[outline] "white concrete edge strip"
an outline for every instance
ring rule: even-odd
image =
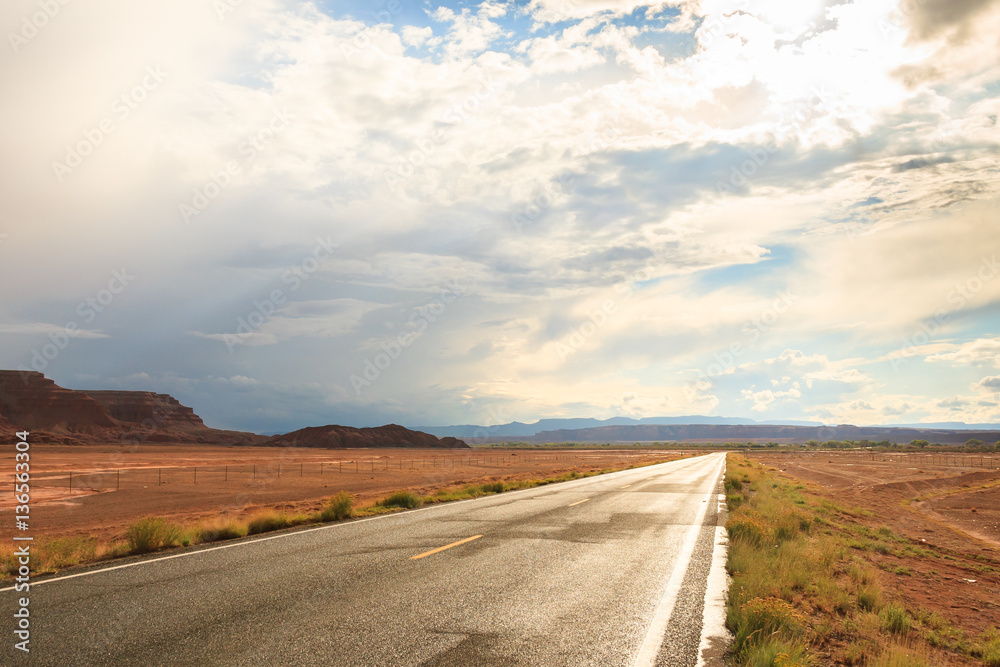
[[[728,536],[724,526],[716,526],[715,537],[715,546],[708,576],[702,623],[701,641],[699,646],[697,667],[721,667],[723,660],[721,648],[728,645],[730,634],[725,626],[726,614],[726,597],[729,581],[726,566],[728,555]],[[720,494],[719,499],[720,512],[726,505],[725,494]]]
[[[717,475],[706,498],[685,537],[679,556],[667,584],[666,589],[633,663],[633,667],[654,667],[671,616],[685,576],[689,567],[698,536],[702,528],[708,508],[713,496],[717,496],[717,486],[722,467]]]
[[[517,494],[542,491],[545,487],[540,486],[482,497],[437,504],[428,507],[348,521],[332,523],[307,529],[297,530],[252,540],[247,540],[175,554],[142,560],[125,564],[89,570],[85,572],[49,578],[30,582],[31,587],[145,565],[227,549],[254,545],[264,542],[296,536],[318,531],[339,528],[377,520],[393,519],[405,515],[454,507],[460,504],[508,498]],[[681,462],[690,463],[706,455],[702,455],[668,462],[608,473],[560,483],[563,489],[584,484],[599,482],[640,473]],[[0,593],[14,590],[16,585],[0,588]],[[674,466],[684,468],[689,466]]]

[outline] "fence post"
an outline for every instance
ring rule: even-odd
[[[255,481],[256,475],[256,464],[254,464],[253,467],[253,478]]]
[[[303,466],[304,464],[300,462],[300,477],[302,477],[303,473]]]
[[[158,487],[161,483],[162,477],[162,468],[158,468]]]
[[[227,482],[228,480],[228,465],[226,465],[225,468],[225,477],[224,481]]]
[[[120,490],[120,469],[117,470],[116,481],[116,490]]]
[[[72,490],[72,477],[73,473],[74,472],[70,471],[69,478],[69,488],[71,492]]]
[[[194,469],[194,484],[197,484],[197,466],[195,466]]]

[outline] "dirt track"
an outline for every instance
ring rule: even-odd
[[[36,539],[69,535],[96,536],[103,540],[119,538],[127,524],[144,516],[160,516],[184,524],[222,515],[245,516],[266,507],[295,512],[318,510],[330,495],[346,489],[360,505],[401,489],[414,489],[426,495],[440,488],[499,480],[540,478],[573,470],[586,471],[623,467],[681,456],[672,452],[583,450],[579,451],[359,449],[348,450],[170,445],[157,444],[128,447],[114,445],[82,447],[36,445],[31,451],[32,496],[31,527]],[[13,494],[0,495],[0,539],[9,539],[13,526]],[[12,450],[0,457],[0,470],[9,471],[0,478],[9,484],[14,467]]]

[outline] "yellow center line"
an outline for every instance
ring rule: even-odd
[[[581,500],[568,505],[568,507],[570,507],[584,503],[590,500],[590,498],[586,498],[586,499]]]
[[[629,488],[632,484],[628,484],[621,487],[619,488],[626,489],[624,488]]]
[[[415,560],[423,558],[443,551],[483,537],[483,535],[476,535],[438,548],[437,548],[415,556],[411,557],[411,560]]]

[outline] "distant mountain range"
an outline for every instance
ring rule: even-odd
[[[937,423],[883,426],[825,425],[819,422],[799,421],[778,421],[758,422],[753,419],[698,416],[635,419],[620,417],[603,420],[588,418],[546,419],[530,424],[517,422],[489,427],[474,425],[444,426],[421,426],[419,430],[441,437],[447,436],[491,442],[516,439],[531,442],[644,442],[697,441],[714,442],[749,441],[804,442],[810,440],[866,440],[904,443],[920,439],[941,443],[960,444],[971,438],[977,438],[989,443],[1000,441],[1000,424]]]
[[[823,426],[823,422],[790,420],[758,422],[752,419],[694,415],[677,417],[656,417],[637,419],[625,417],[615,417],[603,420],[591,418],[565,418],[543,419],[533,423],[512,422],[507,424],[490,426],[472,425],[436,426],[418,426],[413,428],[441,437],[476,438],[530,437],[546,431],[587,429],[611,426],[662,425],[765,425]]]

